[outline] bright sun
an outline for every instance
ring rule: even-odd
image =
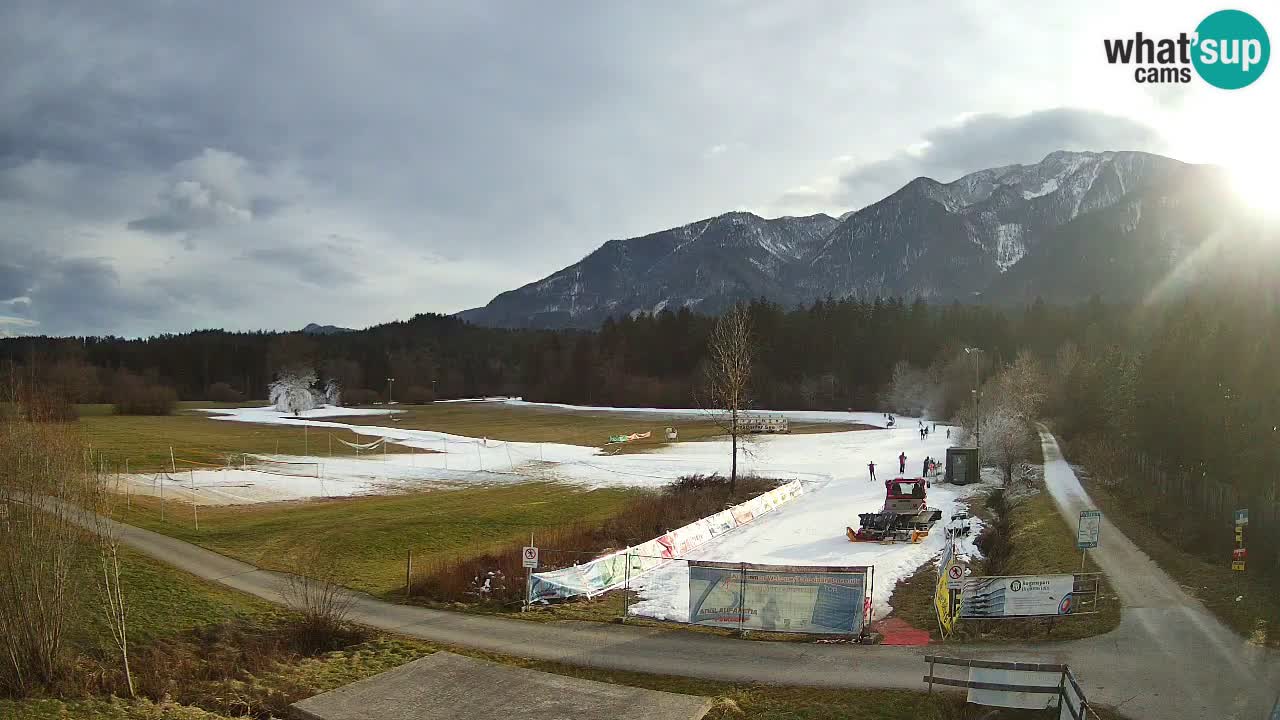
[[[1232,186],[1235,193],[1243,203],[1267,216],[1280,218],[1280,196],[1275,181],[1275,173],[1266,169],[1262,164],[1251,164],[1232,165],[1227,168]]]

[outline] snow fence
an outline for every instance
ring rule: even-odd
[[[559,600],[582,596],[593,597],[624,586],[627,582],[683,557],[689,552],[734,529],[747,524],[801,495],[804,490],[799,480],[793,480],[745,502],[667,533],[642,544],[606,555],[583,564],[558,570],[532,574],[529,602]]]

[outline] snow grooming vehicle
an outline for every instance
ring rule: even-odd
[[[850,527],[846,528],[847,537],[853,542],[886,542],[907,541],[916,543],[928,535],[931,528],[943,516],[940,510],[927,507],[926,500],[927,481],[923,478],[885,480],[886,498],[882,511],[875,513],[863,513],[859,515],[860,526],[857,531]]]

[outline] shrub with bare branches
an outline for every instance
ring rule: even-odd
[[[287,605],[300,616],[299,639],[301,645],[313,651],[340,647],[346,637],[347,618],[355,597],[341,585],[328,556],[319,548],[307,548],[295,554],[284,594]]]

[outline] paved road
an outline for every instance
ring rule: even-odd
[[[1055,644],[911,648],[751,642],[702,634],[593,623],[537,623],[398,605],[356,594],[352,617],[360,623],[432,641],[583,666],[731,681],[834,687],[898,687],[921,690],[925,652],[1026,661],[1065,662],[1071,664],[1091,701],[1115,705],[1134,718],[1264,720],[1280,684],[1279,654],[1249,646],[1227,631],[1156,568],[1109,523],[1104,523],[1103,548],[1095,555],[1124,598],[1133,601],[1117,630],[1102,637]],[[151,531],[120,525],[116,527],[124,543],[196,575],[275,602],[281,601],[286,578]],[[1043,434],[1047,485],[1074,524],[1076,507],[1088,505],[1087,498],[1051,435]]]

